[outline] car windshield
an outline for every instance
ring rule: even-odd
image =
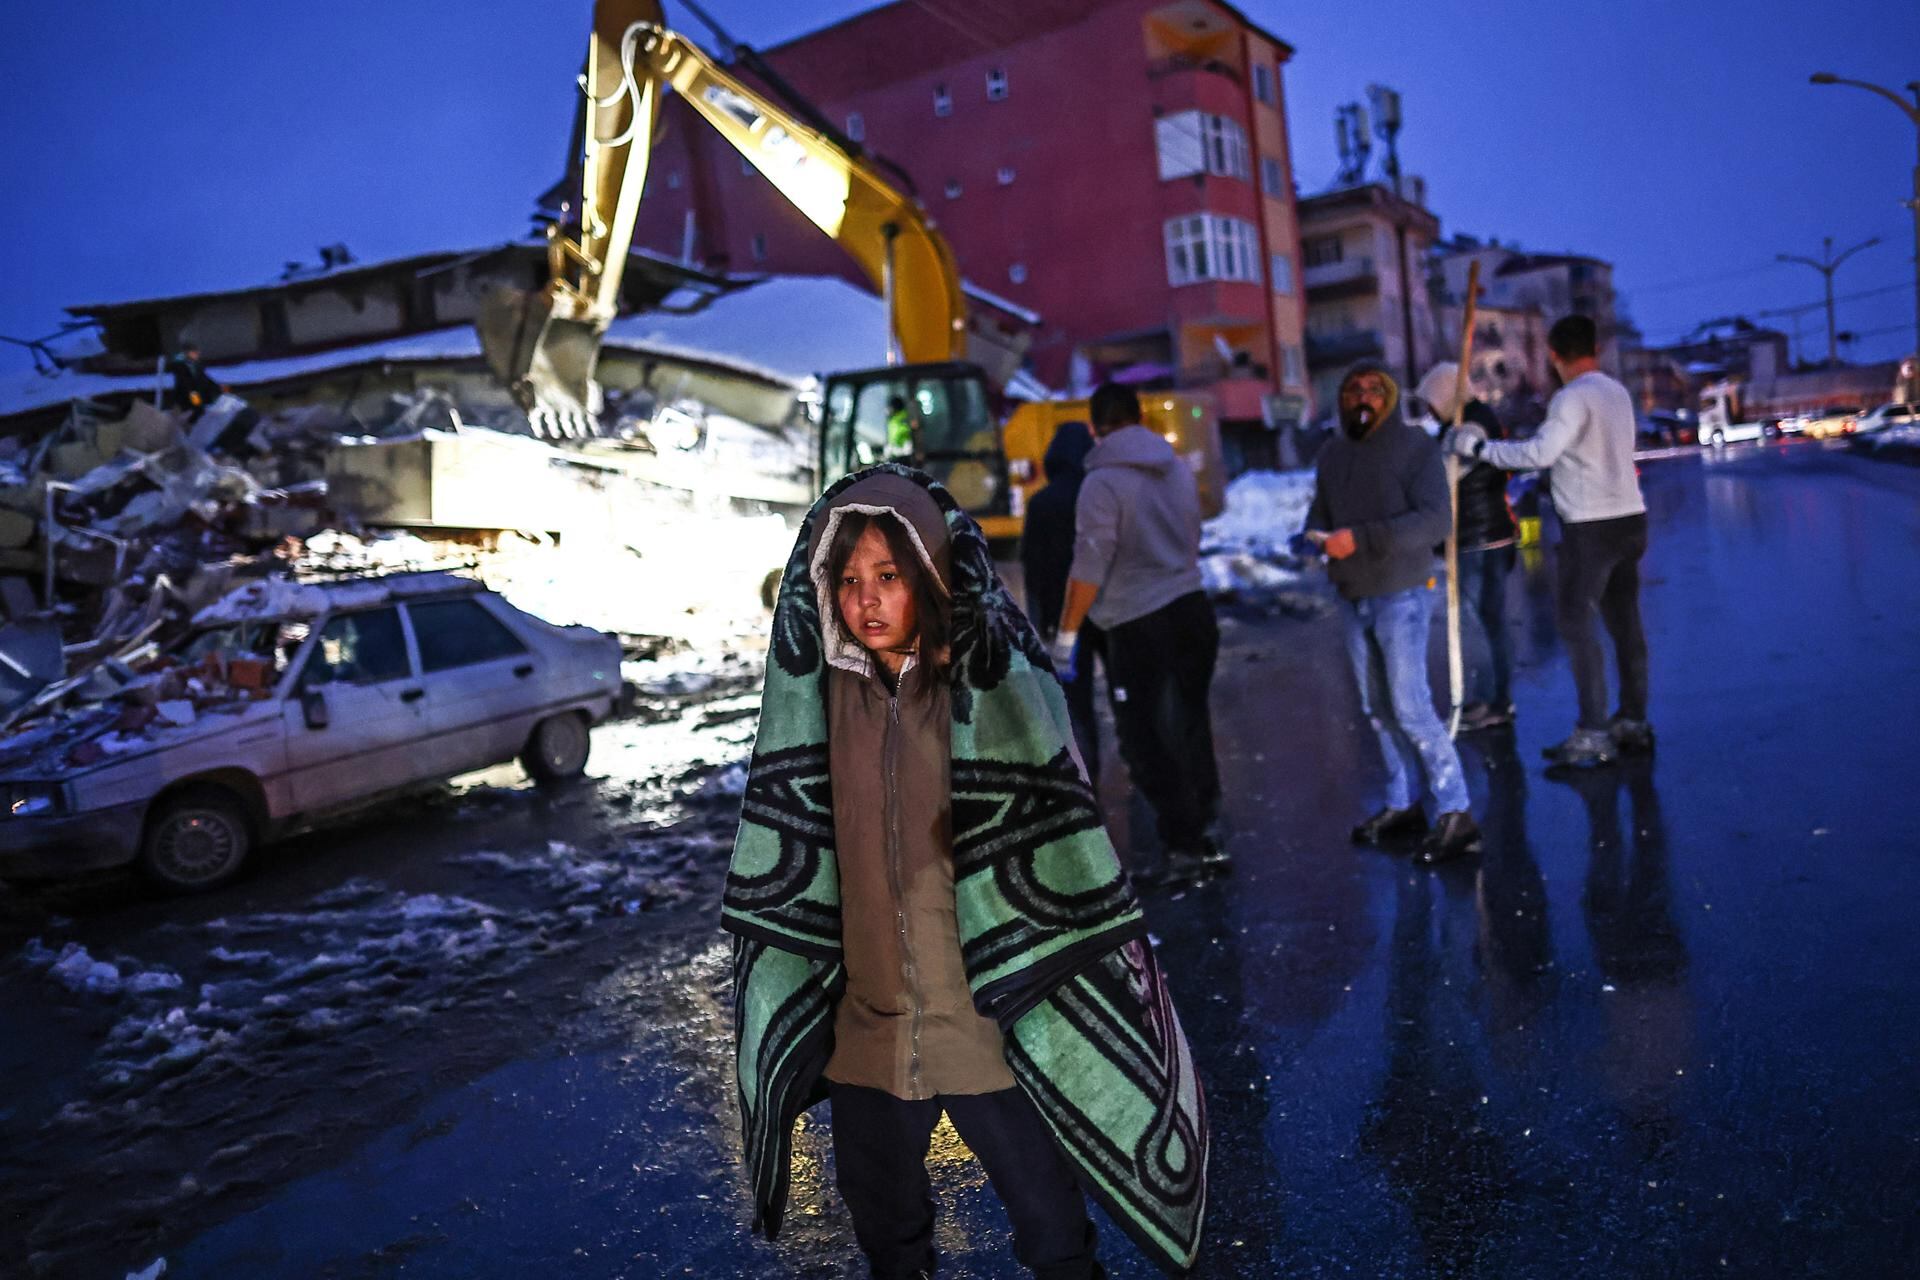
[[[185,666],[201,665],[210,659],[222,664],[236,658],[253,659],[269,662],[275,675],[283,673],[309,634],[310,624],[303,620],[249,620],[195,632],[174,648],[171,654]]]

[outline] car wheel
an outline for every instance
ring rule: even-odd
[[[219,787],[203,786],[185,789],[162,800],[149,818],[141,852],[141,865],[147,876],[176,893],[210,890],[234,878],[243,868],[255,842],[248,814],[239,798]]]
[[[1719,448],[1723,446],[1725,442],[1724,433],[1717,430],[1709,434],[1708,441],[1709,446],[1715,448]]]
[[[584,772],[590,749],[590,735],[587,720],[576,712],[550,716],[535,726],[521,759],[524,768],[535,781],[542,784],[559,783],[577,778]]]

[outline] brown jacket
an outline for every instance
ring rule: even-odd
[[[847,985],[835,1012],[835,1048],[825,1073],[834,1082],[880,1089],[907,1100],[1014,1088],[997,1026],[975,1011],[961,958],[954,893],[949,766],[951,710],[949,692],[928,668],[910,661],[891,693],[869,655],[835,626],[835,600],[822,563],[835,523],[830,512],[813,553],[829,664],[827,688],[828,735]],[[885,507],[903,515],[917,534],[930,569],[945,571],[945,525],[926,491],[897,477],[883,476],[849,489],[835,506]]]

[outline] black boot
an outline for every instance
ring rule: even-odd
[[[1354,844],[1381,847],[1404,843],[1423,835],[1427,829],[1426,817],[1418,804],[1404,809],[1384,809],[1353,829],[1351,837]]]
[[[1480,851],[1482,846],[1481,832],[1471,814],[1464,810],[1447,812],[1439,816],[1433,829],[1413,856],[1413,860],[1422,865],[1433,865]]]

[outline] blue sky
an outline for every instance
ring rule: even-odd
[[[1653,342],[1678,338],[1698,320],[1817,302],[1822,282],[1812,269],[1776,264],[1776,253],[1818,254],[1823,235],[1843,246],[1880,236],[1838,274],[1839,327],[1861,332],[1857,358],[1889,358],[1912,345],[1913,224],[1906,209],[1917,131],[1889,104],[1854,89],[1810,87],[1806,75],[1821,69],[1897,87],[1920,77],[1920,5],[1904,0],[1654,2],[1559,6],[1488,0],[1467,7],[1395,2],[1294,5],[1252,0],[1240,7],[1297,47],[1286,85],[1301,190],[1323,188],[1334,170],[1333,109],[1377,80],[1402,90],[1407,122],[1400,145],[1406,171],[1423,175],[1444,228],[1610,258],[1632,314]],[[324,6],[207,0],[25,0],[0,6],[0,174],[0,334],[39,337],[61,322],[61,306],[267,281],[320,244],[344,240],[363,261],[422,249],[491,244],[523,230],[531,197],[558,173],[591,4],[526,0],[332,0]],[[709,0],[739,38],[764,46],[863,9],[864,3]],[[1810,355],[1824,349],[1824,315],[1809,310],[1797,322]],[[24,354],[0,346],[0,370],[24,367]],[[704,29],[671,5],[675,20],[703,40]]]

